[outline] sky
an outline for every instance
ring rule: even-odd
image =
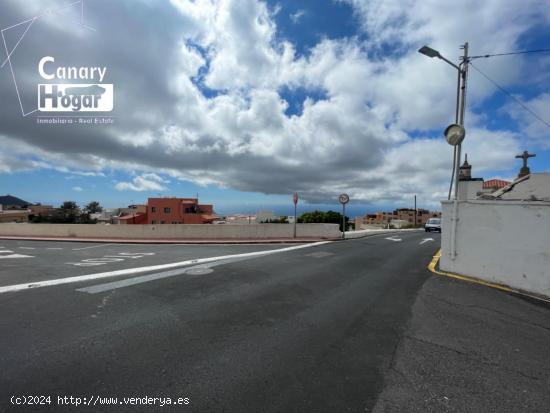
[[[445,1],[441,0],[121,0],[0,0],[0,24],[6,45],[0,52],[3,67],[0,71],[0,194],[12,194],[28,201],[58,205],[67,199],[83,204],[96,199],[105,207],[122,207],[132,203],[144,203],[149,196],[199,196],[200,202],[213,203],[219,213],[249,212],[267,208],[282,214],[292,211],[292,192],[299,192],[301,210],[338,208],[337,195],[344,192],[350,194],[353,216],[389,208],[412,207],[415,194],[420,207],[438,210],[447,193],[452,164],[452,148],[443,139],[443,129],[454,121],[456,70],[442,61],[418,54],[417,50],[426,43],[457,64],[463,42],[469,41],[471,56],[550,48],[550,10],[546,0]],[[474,69],[470,67],[464,146],[475,177],[513,179],[522,165],[514,156],[525,150],[538,154],[528,162],[534,172],[550,171],[550,53],[533,53],[474,60],[473,64],[516,99],[512,99]],[[114,84],[114,111],[95,114],[113,117],[113,124],[81,125],[39,124],[36,117],[53,114],[38,112],[23,116],[37,107],[37,85],[41,83],[92,83],[100,80],[43,80],[37,64],[44,55],[56,58],[48,67],[106,67],[104,83]],[[517,100],[540,118],[524,109]]]

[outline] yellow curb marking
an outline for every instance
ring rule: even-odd
[[[524,292],[513,289],[502,285],[484,281],[478,279],[474,277],[455,274],[435,269],[440,259],[441,255],[441,249],[439,249],[433,257],[427,268],[430,271],[435,274],[452,278],[457,279],[464,281],[497,289],[502,291],[509,292],[525,296],[542,301],[549,302],[550,301],[540,297],[528,294]]]

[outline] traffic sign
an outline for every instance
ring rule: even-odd
[[[293,195],[293,202],[295,206],[298,202],[299,196],[298,198],[298,193],[295,192]]]
[[[349,196],[347,194],[343,193],[344,194],[339,195],[339,202],[344,205],[348,203],[349,201]]]

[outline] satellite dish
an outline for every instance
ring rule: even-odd
[[[464,140],[465,136],[465,129],[461,126],[457,124],[451,124],[445,129],[444,134],[447,141],[450,145],[455,146],[459,144]]]

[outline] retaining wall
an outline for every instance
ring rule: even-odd
[[[4,223],[0,226],[0,236],[58,237],[121,239],[266,239],[293,238],[293,225],[287,224],[218,225],[177,225],[173,224],[153,225],[105,225],[99,224],[95,225],[75,224],[28,224]],[[336,238],[341,235],[338,224],[297,224],[297,238]]]

